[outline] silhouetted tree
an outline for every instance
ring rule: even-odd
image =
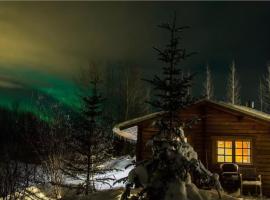
[[[17,109],[20,106],[13,106],[11,110],[0,108],[0,120],[1,124],[0,141],[0,199],[6,200],[13,199],[18,199],[22,198],[26,196],[26,190],[35,180],[36,165],[34,164],[36,160],[35,158],[35,154],[28,140],[31,137],[35,138],[34,134],[36,130],[35,126],[37,119],[30,113],[22,112]]]
[[[240,95],[240,87],[239,82],[236,71],[235,62],[236,61],[232,61],[232,63],[230,67],[230,70],[227,85],[227,100],[229,103],[236,104],[241,104]]]
[[[213,99],[214,93],[214,88],[212,78],[211,71],[209,67],[209,65],[207,65],[206,68],[206,77],[204,83],[204,92],[203,94],[208,100]]]
[[[39,159],[42,172],[42,176],[39,177],[38,184],[43,183],[50,184],[53,198],[58,199],[62,198],[62,191],[63,187],[68,187],[65,183],[65,176],[62,170],[65,168],[65,164],[64,160],[68,155],[66,140],[70,137],[71,124],[68,116],[61,111],[59,104],[55,104],[48,107],[46,107],[47,112],[53,114],[52,120],[49,121],[49,122],[41,120],[38,124],[38,141],[33,143]],[[42,107],[39,106],[40,112],[46,113],[45,112]]]
[[[124,121],[129,119],[147,114],[149,111],[149,106],[144,102],[149,99],[149,90],[148,86],[141,81],[142,72],[140,67],[127,63],[121,63],[111,66],[107,66],[106,70],[105,89],[106,96],[110,97],[109,101],[105,103],[106,108],[106,112],[113,113],[115,118],[116,122]]]
[[[104,184],[108,184],[109,177],[102,177],[106,172],[112,170],[101,166],[107,161],[111,158],[111,154],[112,148],[110,141],[107,136],[104,127],[107,126],[103,123],[102,114],[103,110],[102,106],[104,99],[99,92],[98,88],[98,84],[100,83],[98,76],[95,76],[90,83],[90,91],[88,91],[88,95],[83,95],[82,98],[83,104],[81,112],[82,115],[81,118],[76,121],[74,125],[74,132],[72,136],[69,144],[71,149],[74,153],[71,157],[66,163],[65,169],[65,173],[71,176],[76,179],[83,181],[82,188],[85,195],[96,191],[96,183],[100,182]],[[97,175],[101,175],[98,178]]]
[[[186,27],[176,27],[176,17],[174,17],[172,24],[163,24],[160,27],[168,31],[170,35],[170,41],[163,50],[155,48],[159,54],[159,58],[164,64],[162,77],[156,75],[153,80],[146,80],[154,86],[155,95],[155,99],[149,102],[154,108],[163,112],[161,119],[156,122],[158,133],[147,143],[151,144],[153,154],[151,159],[141,162],[130,172],[125,192],[121,195],[121,200],[127,200],[130,194],[130,188],[136,183],[142,185],[143,189],[134,199],[153,199],[158,200],[173,199],[202,199],[199,193],[192,184],[186,186],[186,182],[191,182],[189,173],[193,173],[194,177],[204,183],[209,184],[218,182],[217,178],[204,167],[198,159],[196,152],[193,149],[185,140],[185,136],[183,130],[185,122],[179,118],[179,111],[189,105],[193,103],[195,99],[188,95],[188,88],[191,88],[192,75],[186,76],[182,75],[182,71],[179,65],[184,60],[191,55],[186,53],[185,49],[179,47],[179,35]],[[195,198],[188,198],[190,194]]]
[[[180,36],[178,34],[188,27],[176,27],[176,20],[175,18],[172,24],[163,24],[158,27],[169,31],[171,36],[169,44],[168,43],[164,49],[153,48],[158,52],[159,60],[164,63],[163,72],[163,76],[156,76],[151,80],[145,80],[152,84],[154,89],[155,99],[147,102],[157,110],[163,111],[167,113],[162,121],[168,125],[169,130],[172,130],[176,123],[179,121],[177,115],[177,111],[184,108],[192,103],[193,103],[194,99],[188,94],[192,83],[191,82],[194,75],[188,75],[184,74],[182,70],[178,65],[187,58],[194,53],[186,53],[185,49],[179,47]]]
[[[129,63],[119,63],[115,64],[106,66],[105,74],[104,87],[104,92],[109,99],[105,102],[104,107],[104,113],[112,128],[115,124],[137,117],[142,116],[150,112],[150,106],[144,102],[150,99],[150,88],[145,83],[141,81],[142,73],[141,68]],[[115,151],[116,156],[129,154],[129,155],[133,156],[135,152],[135,145],[127,142],[120,138],[114,136],[113,140]]]
[[[266,73],[265,74],[260,82],[259,89],[259,98],[261,106],[262,111],[269,113],[270,113],[270,64],[268,64]]]
[[[261,78],[259,81],[258,96],[259,94],[258,98],[260,107],[260,111],[264,111],[264,93],[265,93],[263,84]]]

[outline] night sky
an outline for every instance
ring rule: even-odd
[[[157,28],[158,24],[171,20],[174,12],[176,10],[178,24],[192,26],[183,33],[183,46],[190,51],[199,52],[183,64],[185,70],[197,73],[194,89],[194,95],[201,94],[202,88],[201,84],[204,77],[207,62],[212,70],[215,87],[215,96],[220,100],[224,99],[228,68],[233,59],[235,60],[241,87],[242,102],[249,100],[257,100],[258,80],[262,77],[266,70],[267,63],[270,59],[270,2],[140,2],[6,2],[0,2],[0,97],[2,106],[18,100],[27,109],[33,110],[32,104],[41,93],[45,97],[61,103],[65,106],[75,109],[79,107],[77,97],[77,88],[74,78],[80,71],[82,67],[87,66],[89,62],[95,62],[102,65],[126,62],[141,68],[146,77],[158,73],[161,65],[157,60],[156,52],[151,48],[155,46],[160,47],[165,43],[166,36],[165,32]]]

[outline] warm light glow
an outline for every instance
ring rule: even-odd
[[[218,142],[218,147],[220,147],[224,148],[224,141],[218,141],[217,144]]]
[[[218,162],[224,162],[225,160],[224,161],[224,156],[218,156]]]
[[[232,148],[232,142],[230,141],[226,141],[225,143],[225,147],[228,148]]]
[[[225,149],[225,155],[232,155],[232,149]]]
[[[217,143],[217,162],[232,162],[248,164],[251,163],[251,142],[248,140],[218,140]]]
[[[235,153],[236,157],[235,162],[238,163],[243,163],[247,164],[251,162],[251,153],[250,146],[251,148],[250,141],[244,140],[238,140],[236,141],[235,142]]]
[[[238,148],[242,148],[242,141],[236,141],[235,143],[235,147]]]
[[[232,156],[225,156],[225,162],[232,162]]]
[[[232,162],[232,141],[217,141],[217,148],[218,146],[217,152],[218,156],[217,158],[217,162]]]

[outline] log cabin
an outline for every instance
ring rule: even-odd
[[[240,168],[255,168],[262,177],[263,194],[270,197],[270,115],[248,107],[207,100],[201,100],[178,112],[179,120],[184,121],[198,116],[201,120],[192,126],[185,129],[185,133],[187,140],[194,148],[197,152],[200,159],[207,168],[213,172],[219,172],[221,163],[237,163]],[[115,134],[125,138],[127,140],[136,143],[136,160],[139,161],[151,157],[151,149],[146,145],[147,141],[153,137],[158,132],[153,123],[165,113],[157,112],[137,118],[115,125],[113,130]]]

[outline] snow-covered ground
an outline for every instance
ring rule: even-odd
[[[132,158],[129,156],[124,156],[122,157],[116,158],[111,160],[106,163],[105,164],[106,167],[113,169],[115,169],[115,170],[104,175],[105,177],[115,179],[110,181],[109,180],[109,184],[113,186],[113,188],[125,187],[124,183],[118,183],[114,184],[115,181],[128,176],[129,172],[134,168],[133,162],[135,161],[135,157],[133,158]],[[110,187],[108,185],[100,184],[98,186],[97,184],[97,189],[102,190],[106,189],[110,189]]]
[[[96,183],[96,189],[99,190],[104,190],[108,189],[124,187],[124,184],[122,183],[118,183],[114,184],[115,181],[128,176],[128,174],[133,167],[132,162],[136,159],[129,156],[121,156],[123,157],[115,158],[114,158],[106,163],[104,163],[104,167],[112,169],[115,169],[103,175],[99,175],[95,177],[100,179],[104,178],[108,178],[112,179],[108,181],[107,180],[108,184]],[[79,184],[83,182],[79,180],[75,180],[70,178],[66,178],[65,183],[69,185],[78,184]]]
[[[121,193],[122,193],[124,185],[123,183],[118,183],[114,185],[115,180],[118,180],[127,176],[130,171],[134,166],[132,164],[135,159],[128,156],[122,156],[124,157],[115,158],[105,163],[104,166],[109,168],[116,169],[102,176],[98,176],[97,178],[101,178],[103,177],[115,179],[108,181],[110,185],[98,183],[96,187],[100,191],[88,197],[78,196],[76,195],[66,199],[71,200],[72,199],[87,200],[89,199],[94,200],[118,200]],[[32,186],[27,189],[30,195],[22,200],[53,200],[55,199],[50,198],[43,192],[35,186]],[[229,195],[223,194],[222,196],[222,200],[256,200],[261,198],[252,197],[248,197],[236,198]],[[201,191],[202,193],[206,193],[208,197],[207,200],[218,200],[218,197],[216,191]],[[67,177],[65,183],[70,184],[77,184],[81,183],[80,181],[71,179]],[[265,198],[262,199],[266,200]]]
[[[120,188],[124,187],[124,183],[120,183],[114,184],[114,182],[118,180],[127,176],[130,171],[130,170],[135,166],[131,165],[135,158],[131,158],[130,156],[123,156],[118,158],[114,158],[105,163],[104,162],[104,167],[107,167],[114,170],[111,171],[103,175],[100,175],[95,178],[108,178],[112,179],[108,181],[109,185],[107,184],[96,183],[96,189],[100,190],[104,190]],[[27,194],[25,198],[22,198],[24,200],[54,200],[46,196],[37,186],[34,185],[26,189]],[[65,177],[65,184],[72,185],[76,185],[82,183],[83,181],[71,179],[72,178]],[[42,173],[42,169],[38,168],[37,172]],[[17,195],[20,199],[22,195],[18,193]],[[106,195],[109,192],[105,192]],[[1,196],[0,200],[2,200]]]

